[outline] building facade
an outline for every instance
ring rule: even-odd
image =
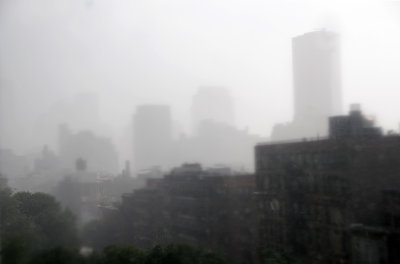
[[[125,223],[126,242],[141,248],[150,248],[158,244],[182,243],[200,246],[225,254],[227,258],[238,262],[242,261],[252,263],[255,259],[254,250],[256,246],[255,239],[255,211],[253,198],[254,186],[254,175],[235,175],[223,173],[220,169],[216,171],[203,169],[199,164],[185,164],[180,167],[175,168],[162,179],[149,179],[146,188],[124,195],[120,210]]]
[[[259,230],[260,246],[290,253],[306,263],[398,263],[398,257],[392,250],[399,246],[397,233],[400,226],[398,222],[389,226],[384,220],[381,201],[384,193],[390,191],[396,193],[400,191],[400,136],[383,136],[379,129],[373,127],[362,115],[360,111],[352,111],[349,116],[334,117],[330,119],[330,138],[301,142],[260,144],[255,147],[256,169],[257,202],[259,210]],[[391,209],[398,208],[399,204],[392,202]],[[386,239],[385,234],[391,234],[391,239]],[[374,262],[377,258],[381,262]]]

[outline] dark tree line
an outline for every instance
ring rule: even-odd
[[[48,264],[53,263],[64,264],[123,264],[166,264],[170,263],[179,264],[194,263],[203,264],[223,264],[227,262],[218,255],[206,250],[186,245],[170,245],[163,247],[157,246],[150,250],[144,251],[128,246],[108,246],[99,251],[95,251],[88,256],[80,254],[80,244],[74,216],[69,210],[64,210],[52,196],[42,193],[19,192],[14,194],[7,188],[1,188],[0,193],[0,214],[1,264]]]
[[[90,255],[85,257],[79,254],[78,251],[73,251],[58,247],[42,251],[36,254],[28,264],[51,264],[55,263],[60,264],[227,264],[228,262],[220,255],[201,248],[188,245],[170,244],[164,247],[156,246],[149,250],[142,250],[129,246],[108,246],[99,252],[94,252]],[[288,256],[264,249],[261,254],[260,264],[300,264]]]
[[[68,210],[62,208],[55,198],[48,194],[21,192],[13,194],[9,189],[2,186],[0,190],[0,244],[1,264],[114,264],[224,264],[228,261],[221,255],[204,248],[188,245],[171,244],[164,246],[156,246],[149,250],[141,250],[128,245],[120,246],[100,246],[89,254],[81,254],[80,249],[81,245],[74,215]],[[118,244],[118,239],[114,238],[116,231],[105,227],[116,223],[103,219],[89,223],[86,229],[93,240],[100,240],[103,244],[108,242]],[[290,264],[295,263],[292,259],[270,251],[261,251],[260,264]],[[93,233],[98,235],[93,237]]]
[[[54,247],[62,247],[68,250],[76,250],[79,246],[78,234],[76,229],[74,216],[67,210],[62,209],[60,205],[52,196],[41,193],[34,193],[22,192],[13,194],[9,189],[3,188],[0,192],[0,227],[1,253],[2,263],[13,263],[17,264],[22,263],[27,263],[37,252]]]
[[[51,264],[55,263],[60,264],[227,264],[226,260],[214,253],[194,247],[186,245],[176,245],[172,244],[164,247],[157,246],[150,250],[146,251],[137,249],[130,246],[110,246],[106,247],[100,252],[94,252],[89,256],[85,257],[81,255],[76,251],[68,250],[64,248],[56,248],[43,251],[33,257],[30,263],[35,264]]]

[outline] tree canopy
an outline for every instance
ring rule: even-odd
[[[32,256],[36,252],[57,246],[69,249],[78,248],[79,244],[74,216],[68,210],[63,210],[59,204],[52,196],[42,193],[34,193],[22,192],[13,194],[9,189],[4,189],[0,191],[0,228],[2,243],[2,248],[1,252],[4,263],[23,263]]]

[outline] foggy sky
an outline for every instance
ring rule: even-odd
[[[190,124],[190,108],[192,97],[200,85],[223,86],[229,88],[235,101],[236,125],[241,128],[248,127],[251,132],[268,136],[274,123],[292,120],[293,100],[291,53],[291,38],[315,29],[326,28],[338,31],[342,36],[344,112],[347,112],[347,105],[354,102],[361,103],[366,113],[375,115],[379,124],[388,129],[398,129],[400,120],[400,9],[397,1],[287,0],[198,0],[140,1],[124,0],[0,0],[0,71],[1,99],[14,107],[12,117],[2,117],[1,122],[11,124],[20,138],[21,145],[33,147],[30,131],[36,120],[58,102],[69,100],[78,93],[91,92],[97,93],[100,99],[100,117],[103,123],[109,126],[114,140],[118,141],[129,125],[136,105],[146,103],[171,104],[173,117],[188,131]]]

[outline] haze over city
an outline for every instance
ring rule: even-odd
[[[1,0],[0,33],[2,37],[0,58],[1,98],[10,108],[3,110],[6,116],[13,116],[1,120],[3,126],[2,145],[12,148],[18,153],[40,149],[45,144],[53,144],[50,140],[32,130],[56,105],[72,103],[77,94],[94,93],[99,99],[99,122],[102,126],[95,132],[105,136],[110,136],[122,154],[120,160],[129,159],[124,140],[129,131],[136,106],[143,104],[169,104],[178,134],[191,134],[190,109],[193,97],[200,86],[223,86],[230,92],[234,101],[235,125],[241,129],[248,128],[249,132],[268,138],[275,123],[291,122],[293,115],[293,99],[291,49],[291,38],[322,27],[340,33],[342,65],[343,113],[347,112],[350,103],[360,103],[368,114],[375,116],[379,124],[388,130],[398,130],[400,116],[398,63],[400,59],[399,4],[395,1],[190,1],[106,1],[102,0],[72,1],[44,1]]]
[[[152,263],[175,264],[399,264],[400,257],[400,0],[141,0],[0,0],[0,264],[105,264]]]

